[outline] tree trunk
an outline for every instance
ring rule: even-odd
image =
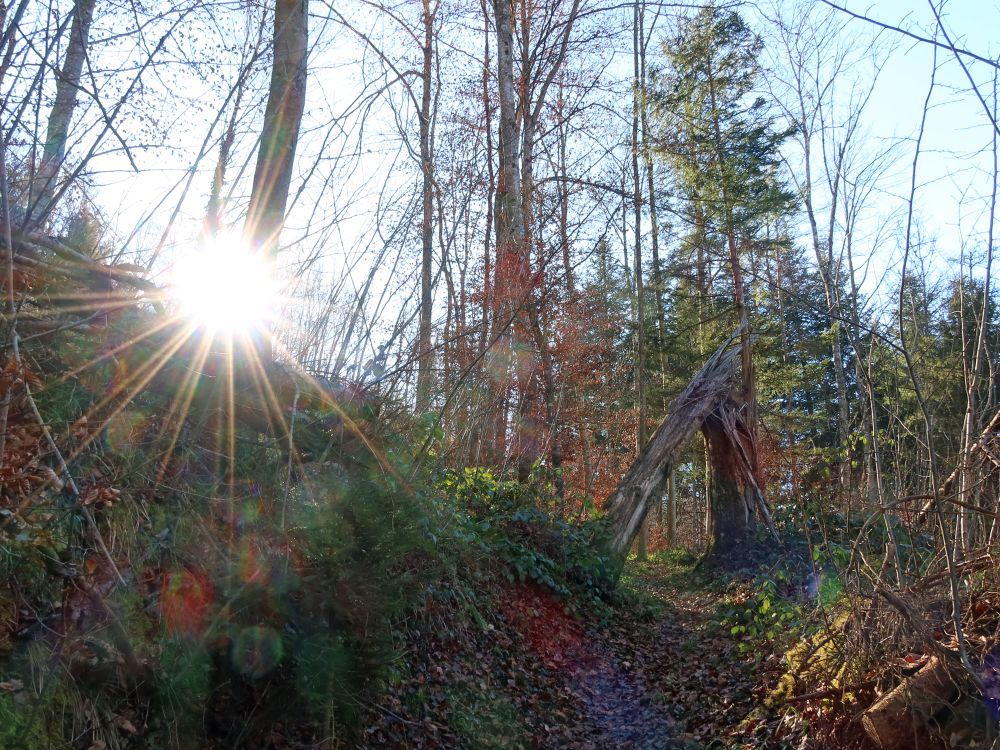
[[[563,86],[561,81],[557,100],[558,124],[557,130],[558,136],[558,174],[557,191],[559,206],[559,230],[560,246],[568,298],[568,303],[572,309],[575,305],[576,299],[573,268],[570,256],[569,225],[569,189],[568,150],[568,133]]]
[[[675,473],[671,472],[668,478],[667,500],[667,520],[666,543],[669,549],[676,545],[676,522],[677,518],[676,511]]]
[[[496,181],[494,170],[492,125],[493,115],[489,86],[491,59],[490,49],[489,16],[487,0],[480,0],[483,19],[483,65],[480,78],[485,136],[485,157],[487,177],[486,192],[486,227],[494,226],[494,196]],[[495,314],[491,236],[487,230],[483,235],[483,291],[476,361],[485,362],[485,353],[490,340],[491,320]],[[478,465],[482,460],[488,420],[474,418],[470,437],[469,464]],[[492,389],[486,389],[488,398]],[[493,427],[498,423],[494,419]]]
[[[537,309],[529,316],[535,341],[541,359],[542,393],[548,435],[550,468],[554,474],[554,490],[561,504],[565,496],[565,484],[561,474],[562,464],[562,452],[558,421],[558,391],[555,378],[555,364],[542,326],[541,311]]]
[[[505,290],[508,299],[522,290],[516,288],[517,282],[521,282],[524,249],[521,244],[524,227],[522,212],[522,190],[520,168],[520,129],[517,114],[518,100],[513,67],[514,23],[510,0],[493,0],[497,40],[497,81],[499,97],[498,155],[498,182],[495,198],[495,212],[494,217],[498,262],[497,273],[498,281],[516,283],[514,288]],[[507,321],[499,320],[498,325],[506,325]]]
[[[304,108],[307,71],[307,40],[308,18],[305,0],[276,0],[274,15],[273,58],[270,84],[244,235],[245,240],[253,251],[262,253],[267,262],[273,264],[277,252],[279,236],[283,227],[296,147]],[[273,342],[269,331],[256,331],[251,338],[255,356],[266,363],[274,359]]]
[[[631,163],[633,181],[634,245],[633,261],[635,281],[635,318],[636,336],[635,359],[634,365],[635,375],[634,379],[638,416],[637,439],[637,453],[641,451],[646,441],[646,399],[644,383],[645,353],[645,325],[641,230],[642,208],[642,189],[639,164],[639,75],[640,71],[639,56],[639,19],[640,13],[639,4],[637,1],[634,5],[633,34],[633,55],[634,71]]]
[[[648,202],[650,219],[650,239],[653,267],[652,278],[656,304],[656,318],[661,378],[665,383],[668,364],[664,342],[666,335],[665,306],[663,284],[663,275],[659,251],[659,228],[657,212],[655,182],[653,163],[649,141],[647,77],[646,42],[644,23],[644,4],[639,10],[639,56],[639,90],[642,95],[639,105],[641,134],[641,147],[647,179]]]
[[[518,95],[514,73],[514,19],[510,0],[493,0],[494,17],[497,39],[497,81],[499,100],[497,185],[495,195],[494,221],[496,252],[494,294],[496,305],[493,324],[500,347],[500,357],[509,361],[518,380],[518,412],[521,417],[525,406],[527,379],[521,376],[526,368],[516,364],[518,354],[514,330],[527,302],[528,260],[525,244],[520,163],[521,130],[518,115]],[[496,410],[495,427],[498,459],[502,454],[507,428],[507,406]],[[527,459],[524,455],[524,429],[519,425],[514,447],[519,475],[525,477]],[[497,401],[510,401],[513,382],[499,383],[496,390],[507,393],[497,393]]]
[[[804,204],[809,222],[814,251],[827,305],[827,319],[833,334],[831,344],[838,404],[838,448],[842,454],[846,451],[849,438],[849,409],[844,361],[842,352],[840,323],[841,317],[840,292],[833,261],[833,244],[843,153],[842,147],[834,161],[834,173],[830,181],[831,191],[831,204],[825,248],[820,238],[816,213],[812,199],[812,182],[810,141],[811,133],[803,132],[803,141],[805,181]],[[842,490],[847,491],[849,459],[843,454],[839,461],[838,478]]]
[[[662,497],[664,484],[677,462],[680,451],[698,429],[702,429],[710,446],[713,466],[712,501],[716,529],[713,553],[719,557],[738,555],[754,523],[755,511],[759,512],[776,542],[778,538],[752,462],[755,435],[746,422],[742,395],[734,392],[733,383],[736,359],[743,351],[742,345],[734,347],[738,331],[716,351],[673,403],[668,414],[604,505],[608,527],[603,547],[611,562],[611,573],[615,578],[620,574],[628,551],[646,517],[653,500]]]
[[[431,124],[433,40],[434,14],[431,10],[430,0],[423,0],[423,20],[424,28],[421,106],[419,116],[420,159],[422,176],[422,208],[421,241],[422,250],[420,314],[417,346],[418,362],[418,372],[416,394],[416,412],[426,412],[430,406],[434,358],[431,347],[433,240],[433,150]]]
[[[746,545],[754,525],[753,505],[749,495],[751,490],[746,480],[746,473],[740,459],[738,446],[716,415],[709,415],[702,426],[709,448],[712,469],[711,486],[712,541],[711,556],[718,559],[730,559]]]
[[[715,352],[672,405],[668,414],[603,506],[609,523],[609,534],[605,542],[605,548],[616,567],[615,574],[619,573],[625,557],[647,514],[653,499],[661,496],[667,476],[671,473],[681,449],[702,425],[708,416],[730,398],[736,357],[740,352],[732,346],[736,337],[732,337]]]
[[[863,714],[862,723],[867,734],[881,750],[929,749],[939,746],[931,739],[928,729],[928,721],[960,692],[957,685],[951,677],[946,664],[940,657],[934,656],[914,675],[906,679],[893,690],[884,696]]]
[[[634,371],[634,380],[637,409],[636,451],[638,456],[646,441],[646,397],[644,377],[645,363],[645,320],[642,251],[642,188],[639,163],[640,59],[640,5],[638,0],[633,5],[633,65],[634,71],[632,127],[632,152],[631,157],[633,185],[634,236],[633,272],[635,277],[635,332],[636,337]],[[639,560],[646,561],[648,554],[649,520],[647,516],[641,526],[637,554]]]
[[[295,153],[304,106],[307,72],[307,27],[308,19],[305,0],[275,0],[272,72],[245,231],[246,238],[255,250],[260,250],[272,259],[276,252],[280,232],[283,227]]]
[[[715,143],[715,157],[718,164],[721,196],[724,219],[724,232],[726,236],[734,291],[734,301],[739,324],[741,347],[742,392],[745,414],[744,422],[751,434],[750,446],[754,449],[756,442],[753,438],[756,428],[756,392],[752,348],[752,340],[745,297],[745,291],[740,262],[732,202],[730,201],[725,166],[724,150],[713,73],[709,66],[708,77],[710,101],[713,115],[713,132]],[[757,473],[757,460],[755,452],[750,458],[751,466],[755,474]]]
[[[224,135],[220,142],[218,157],[213,176],[206,212],[205,228],[210,237],[217,235],[221,228],[223,211],[222,191],[225,184],[226,173],[236,136],[236,129],[239,118],[241,105],[245,89],[246,76],[241,76],[238,82],[232,110]]]
[[[95,5],[95,0],[76,0],[69,42],[62,67],[56,81],[55,99],[48,121],[42,158],[35,180],[32,215],[28,223],[43,222],[51,208],[48,204],[52,201],[59,169],[64,160],[69,128],[76,105],[82,71],[85,60]]]

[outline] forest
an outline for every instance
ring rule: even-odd
[[[998,182],[998,9],[972,0],[691,0],[267,0],[0,0],[0,750],[69,750],[426,748],[1000,750],[1000,299],[992,273]]]

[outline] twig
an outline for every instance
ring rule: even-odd
[[[300,387],[297,379],[296,382],[289,427],[288,442],[288,456],[286,474],[286,481],[283,500],[281,516],[281,529],[285,530],[287,506],[290,494],[293,473],[294,447],[294,435],[299,398],[300,398]]]
[[[90,271],[115,281],[127,284],[145,293],[150,297],[151,301],[158,302],[163,293],[156,284],[133,273],[111,266],[106,265],[52,238],[30,233],[17,235],[17,242],[36,251],[40,249],[48,250],[67,261],[82,267]]]
[[[23,343],[47,336],[53,335],[75,328],[87,325],[92,321],[108,312],[105,310],[99,310],[87,317],[67,322],[54,328],[49,329],[38,332],[20,339],[20,343]]]
[[[853,12],[842,6],[836,4],[830,0],[820,0],[825,4],[856,19],[861,20],[884,29],[898,33],[923,43],[950,50],[957,55],[962,55],[996,68],[1000,69],[998,62],[961,48],[957,48],[949,44],[944,44],[932,38],[921,36],[897,26],[876,20],[868,16]]]
[[[76,585],[84,592],[95,606],[101,611],[108,623],[114,643],[121,653],[129,674],[131,688],[139,682],[144,670],[126,630],[121,621],[111,609],[99,592],[92,586],[87,586],[77,583]]]
[[[875,587],[877,592],[891,605],[900,612],[930,649],[948,661],[960,666],[981,692],[983,688],[982,679],[975,669],[970,669],[967,656],[960,640],[960,647],[958,651],[953,651],[935,639],[930,631],[906,601],[895,592],[888,589],[876,582]],[[954,580],[953,571],[949,570],[947,575]]]
[[[960,578],[978,571],[992,568],[997,566],[997,558],[989,552],[978,557],[966,560],[955,565],[953,572],[955,576]],[[915,589],[926,590],[939,583],[949,579],[949,571],[942,571],[924,578],[916,584]]]
[[[843,699],[844,694],[874,687],[877,684],[875,680],[866,680],[859,683],[847,686],[829,688],[799,695],[791,696],[784,699],[783,703],[791,703],[804,702],[812,700],[833,697],[839,697]]]
[[[59,467],[58,473],[73,496],[75,505],[84,517],[102,553],[119,581],[124,585],[125,580],[117,566],[89,507],[81,502],[79,489],[69,470],[68,466],[37,406],[30,389],[29,384],[25,381],[23,385],[28,403],[36,420],[40,426]],[[17,343],[17,336],[15,333],[12,341],[16,361],[20,364],[21,360]]]
[[[922,522],[929,511],[933,509],[938,498],[945,498],[949,493],[952,486],[961,473],[965,463],[973,453],[984,450],[988,442],[992,440],[1000,428],[1000,411],[999,409],[983,430],[978,441],[967,449],[967,453],[961,456],[957,465],[935,494],[924,496],[913,496],[912,499],[926,499],[927,501],[921,508],[916,518],[917,522]]]
[[[962,58],[960,51],[955,47],[947,30],[944,25],[937,7],[932,0],[928,0],[931,10],[934,15],[938,29],[940,30],[947,43],[947,48],[951,50],[966,76],[974,93],[982,105],[987,117],[993,125],[994,131],[1000,131],[995,117],[989,106],[980,91],[965,62]],[[992,252],[992,246],[988,249]]]

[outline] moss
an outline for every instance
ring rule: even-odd
[[[765,704],[769,707],[780,705],[790,697],[821,685],[825,688],[837,689],[846,685],[852,668],[851,661],[847,659],[839,636],[851,613],[845,610],[834,615],[828,628],[798,641],[785,654],[786,671],[779,679],[776,686],[765,700]],[[852,702],[854,695],[847,693],[842,698]]]

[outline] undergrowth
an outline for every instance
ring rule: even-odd
[[[384,687],[400,679],[406,628],[435,610],[483,630],[496,588],[516,582],[539,583],[578,608],[598,607],[607,593],[606,562],[591,545],[598,525],[573,525],[546,511],[553,485],[541,476],[526,485],[496,480],[488,471],[420,469],[412,459],[423,425],[380,419],[377,398],[342,393],[300,411],[300,439],[311,446],[289,458],[284,435],[270,436],[235,422],[227,460],[217,450],[226,428],[223,393],[211,379],[191,388],[189,415],[177,423],[174,375],[134,397],[127,412],[101,415],[102,378],[56,378],[94,356],[68,337],[51,349],[43,374],[19,372],[5,382],[8,390],[27,377],[35,378],[43,419],[68,446],[69,466],[81,496],[67,496],[44,460],[50,452],[25,403],[16,400],[9,419],[22,463],[5,484],[0,516],[0,604],[10,635],[0,639],[0,747],[253,747],[279,735],[288,747],[357,741],[361,715]],[[364,448],[350,440],[352,430],[366,433]],[[96,527],[88,525],[84,507],[94,515]],[[460,707],[474,698],[455,696]]]

